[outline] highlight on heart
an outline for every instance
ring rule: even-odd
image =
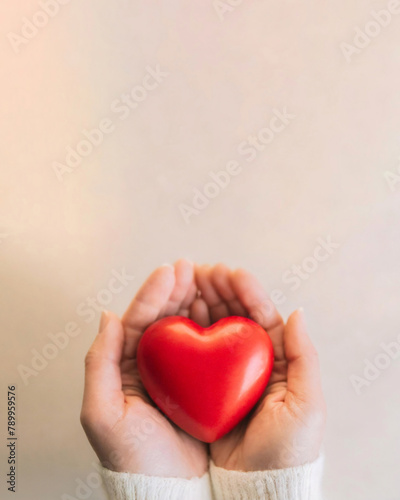
[[[158,406],[163,413],[182,429],[198,440],[210,443],[215,441],[231,431],[249,412],[260,398],[266,387],[273,367],[273,348],[267,332],[256,323],[246,318],[231,316],[220,320],[206,329],[185,317],[173,316],[158,320],[146,329],[139,343],[137,357],[138,370],[145,389],[154,401],[159,401]]]

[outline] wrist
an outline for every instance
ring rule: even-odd
[[[320,449],[310,450],[296,444],[290,447],[283,447],[275,454],[270,454],[265,457],[259,457],[247,462],[240,467],[235,468],[235,470],[247,472],[280,470],[296,468],[316,461],[320,455]]]

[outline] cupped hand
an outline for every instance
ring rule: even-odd
[[[173,266],[165,265],[155,270],[140,289],[121,320],[111,312],[103,313],[99,332],[85,359],[85,385],[81,421],[89,440],[103,465],[113,471],[137,473],[153,476],[189,478],[202,476],[208,469],[207,447],[178,428],[162,415],[148,398],[139,376],[136,363],[136,353],[139,340],[145,329],[153,322],[165,316],[176,315],[192,317],[202,313],[202,304],[198,302],[193,265],[185,260],[180,260]]]
[[[196,283],[201,294],[197,301],[197,307],[192,319],[205,327],[224,317],[235,315],[249,317],[261,325],[270,336],[274,350],[274,365],[271,377],[264,394],[250,414],[231,432],[210,446],[211,457],[216,465],[225,469],[247,471],[266,470],[293,467],[314,461],[318,457],[321,448],[326,416],[325,404],[321,386],[318,357],[316,351],[307,335],[303,314],[300,309],[292,314],[285,325],[271,300],[256,279],[243,269],[232,271],[220,263],[216,267],[204,266],[196,267]]]

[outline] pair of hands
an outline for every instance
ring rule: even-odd
[[[85,359],[86,372],[81,421],[90,442],[103,465],[113,471],[136,473],[151,476],[189,478],[202,476],[208,469],[209,455],[217,466],[231,470],[252,471],[293,467],[314,461],[320,453],[326,416],[325,405],[321,387],[318,358],[316,351],[307,335],[302,311],[298,310],[291,315],[285,325],[271,300],[254,277],[242,269],[232,271],[223,264],[213,266],[196,266],[185,260],[180,260],[173,266],[165,265],[155,270],[140,289],[121,320],[113,313],[103,313],[99,332]],[[145,329],[156,320],[171,315],[187,316],[200,325],[206,327],[224,317],[233,315],[249,317],[258,323],[268,332],[273,345],[275,357],[273,371],[265,392],[251,413],[230,433],[210,445],[195,440],[164,417],[149,399],[140,379],[136,364],[136,353],[139,340]]]

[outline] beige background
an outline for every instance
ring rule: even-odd
[[[393,361],[370,386],[357,395],[349,376],[362,375],[365,359],[373,360],[382,350],[379,343],[395,341],[399,333],[400,182],[391,191],[384,172],[396,172],[400,161],[400,15],[395,16],[367,47],[347,62],[339,44],[352,42],[356,29],[373,20],[371,10],[386,8],[389,2],[335,0],[326,2],[243,1],[220,19],[212,2],[105,1],[68,3],[16,53],[7,34],[21,32],[24,16],[31,20],[41,7],[37,2],[25,0],[0,5],[1,213],[0,226],[2,359],[1,436],[1,473],[5,471],[5,398],[7,384],[18,383],[19,481],[18,499],[76,498],[77,480],[87,480],[96,459],[79,425],[84,355],[96,332],[99,313],[87,323],[76,307],[105,289],[114,271],[124,269],[135,278],[106,306],[121,314],[137,288],[154,267],[182,256],[201,262],[223,261],[232,266],[244,266],[256,273],[268,289],[282,288],[287,298],[280,307],[285,316],[300,305],[305,308],[312,337],[320,352],[329,416],[325,449],[326,459],[325,488],[327,500],[393,500],[399,498],[398,467],[400,459],[400,361]],[[104,117],[110,117],[116,128],[74,171],[57,180],[52,162],[64,160],[67,145],[75,146],[82,138],[82,129],[95,128]],[[211,171],[223,170],[230,159],[239,161],[243,171],[205,209],[185,223],[178,205],[191,203],[194,188],[204,189]],[[70,320],[77,323],[82,331],[26,385],[18,373],[18,365],[30,366],[33,349],[42,350],[49,341],[48,334],[62,331]],[[274,108],[286,108],[297,117],[251,163],[238,153],[238,144],[270,123]],[[143,80],[147,67],[159,64],[169,75],[123,122],[111,109],[111,103]],[[294,292],[282,279],[283,272],[312,254],[319,238],[329,236],[341,246]],[[103,499],[102,491],[95,487],[88,498]],[[7,495],[2,474],[1,497]]]

